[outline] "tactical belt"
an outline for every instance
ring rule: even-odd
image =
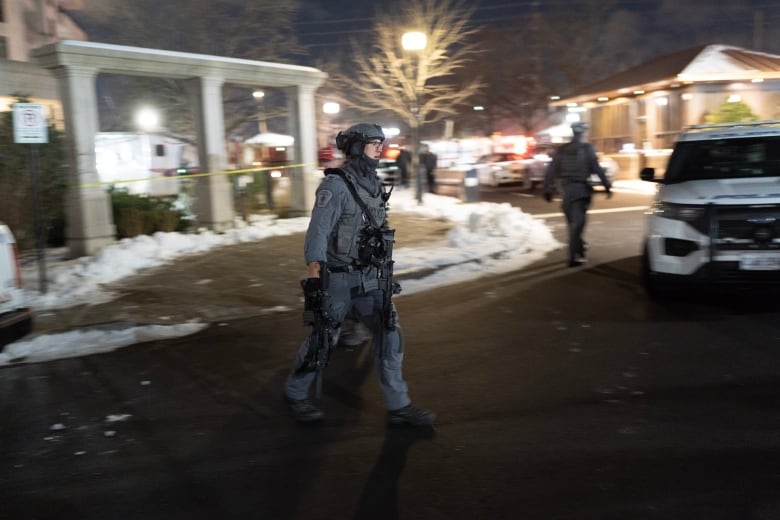
[[[351,265],[335,266],[328,266],[328,270],[333,273],[352,272],[360,271],[366,267],[366,265],[350,264]]]

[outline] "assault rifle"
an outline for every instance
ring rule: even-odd
[[[332,348],[335,328],[336,324],[329,314],[329,304],[330,297],[328,293],[329,279],[329,273],[325,262],[320,262],[320,278],[311,278],[301,281],[305,300],[303,318],[304,324],[312,326],[312,333],[309,340],[308,350],[305,361],[299,370],[303,372],[316,371],[315,398],[320,399],[322,392],[322,382],[323,372],[330,359]]]
[[[384,326],[388,330],[395,330],[398,324],[398,318],[395,306],[392,301],[392,296],[401,292],[401,285],[394,281],[394,261],[392,256],[395,230],[389,227],[385,224],[380,228],[381,236],[384,246],[384,260],[377,266],[379,277],[379,285],[383,293],[382,310],[382,318]],[[385,358],[385,335],[381,333],[379,355],[381,360]]]

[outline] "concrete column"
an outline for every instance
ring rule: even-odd
[[[233,227],[234,210],[232,185],[225,172],[227,168],[227,156],[222,95],[223,77],[202,77],[190,81],[198,142],[199,164],[200,171],[211,175],[196,178],[195,200],[195,208],[199,224],[219,232]]]
[[[310,215],[314,201],[314,193],[320,181],[317,170],[317,149],[315,94],[316,87],[308,85],[302,85],[286,89],[290,122],[290,131],[295,140],[294,147],[294,164],[303,164],[290,171],[291,185],[290,213],[297,216]]]
[[[93,255],[101,248],[115,242],[115,228],[109,196],[104,186],[100,186],[95,161],[95,136],[99,128],[95,80],[98,70],[88,67],[67,66],[54,68],[53,71],[58,80],[66,125],[65,129],[67,152],[69,167],[69,187],[65,202],[67,219],[65,232],[69,254],[73,257]]]

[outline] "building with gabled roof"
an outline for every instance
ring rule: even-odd
[[[600,150],[606,153],[615,153],[634,149],[647,151],[670,149],[682,129],[688,126],[706,122],[706,116],[728,101],[743,101],[759,119],[780,119],[780,56],[727,45],[711,44],[698,46],[662,56],[577,89],[564,97],[553,97],[549,106],[558,108],[567,120],[583,120],[590,123],[589,139]]]

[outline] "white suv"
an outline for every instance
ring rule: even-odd
[[[30,309],[26,306],[21,284],[21,276],[15,239],[9,228],[0,221],[0,351],[5,344],[15,341],[30,332],[32,325],[32,314]]]
[[[677,286],[684,282],[699,282],[706,284],[726,282],[749,283],[780,282],[780,121],[756,122],[693,126],[685,130],[676,143],[663,178],[654,178],[654,168],[643,168],[640,179],[659,183],[656,197],[648,216],[643,257],[643,278],[648,295],[659,296],[661,289]]]

